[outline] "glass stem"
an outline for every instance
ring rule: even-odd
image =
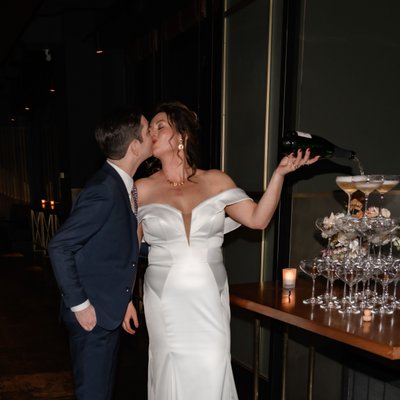
[[[311,299],[313,299],[314,301],[315,297],[315,278],[316,277],[312,278],[312,290]]]
[[[345,305],[346,301],[346,286],[347,286],[346,282],[344,282],[343,295],[342,302],[343,306]]]
[[[349,303],[351,307],[352,301],[353,288],[352,285],[349,285]]]
[[[331,302],[333,298],[333,283],[335,282],[331,281],[330,292],[329,298]]]
[[[389,246],[389,250],[388,259],[391,260],[392,260],[393,254],[393,240],[391,240]]]
[[[326,287],[325,296],[328,297],[329,295],[329,286],[330,282],[328,278],[327,279]]]
[[[368,209],[368,200],[369,196],[365,195],[364,213],[363,217],[364,219],[368,217],[367,216],[366,214]]]
[[[382,308],[384,308],[386,304],[387,300],[388,292],[388,285],[386,282],[382,284],[382,300],[381,304]]]
[[[366,296],[366,280],[363,279],[362,282],[362,301],[364,301]]]
[[[347,212],[347,216],[350,217],[351,213],[351,194],[349,193],[347,193],[348,197]]]

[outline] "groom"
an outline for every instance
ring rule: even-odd
[[[69,217],[55,235],[49,244],[49,253],[54,273],[62,295],[62,317],[69,331],[70,351],[73,368],[76,400],[112,400],[121,323],[128,308],[132,314],[131,299],[137,268],[138,253],[137,222],[134,212],[137,205],[134,183],[132,178],[138,166],[151,155],[152,141],[148,131],[148,122],[142,114],[131,110],[120,113],[107,120],[103,125],[97,128],[95,134],[97,142],[107,159],[103,166],[86,185],[77,198]],[[135,309],[131,319],[137,329],[138,323]]]

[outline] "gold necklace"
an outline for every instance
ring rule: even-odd
[[[186,182],[187,181],[182,181],[178,182],[170,181],[168,178],[167,181],[171,186],[175,187],[179,187],[185,184]]]

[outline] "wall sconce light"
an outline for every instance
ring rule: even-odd
[[[51,93],[55,93],[56,91],[55,87],[53,86],[55,85],[51,85],[49,89],[50,94]]]
[[[99,32],[96,32],[96,48],[95,53],[99,55],[104,53],[104,52],[100,44],[100,41]]]
[[[49,62],[52,60],[51,52],[50,54],[50,49],[46,48],[44,49],[43,50],[45,55],[45,59],[48,63]]]
[[[54,70],[52,67],[51,70],[49,72],[49,84],[48,89],[49,93],[53,93],[52,94],[56,92],[56,88],[54,82],[55,81],[54,76],[55,75]]]

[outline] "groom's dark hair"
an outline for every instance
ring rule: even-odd
[[[124,157],[127,151],[129,144],[135,139],[141,142],[143,141],[141,134],[141,118],[142,114],[139,110],[126,107],[115,111],[106,118],[95,130],[95,137],[98,144],[104,155],[109,159],[118,160]]]

